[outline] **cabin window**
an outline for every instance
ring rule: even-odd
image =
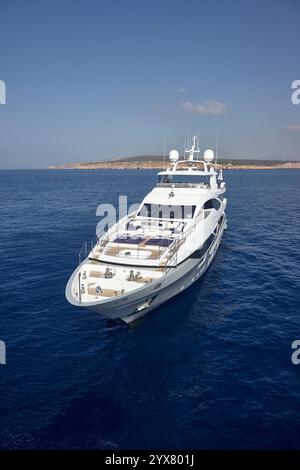
[[[196,207],[197,206],[181,206],[182,208],[182,218],[185,219],[191,219],[193,218]]]
[[[159,183],[161,183],[168,184],[172,182],[172,177],[168,175],[159,175]]]
[[[142,208],[143,214],[141,214],[145,217],[151,217],[151,204],[144,204]]]
[[[199,250],[197,250],[197,255],[201,258],[206,254],[208,250],[211,246],[215,238],[215,235],[213,234],[212,233],[208,239],[207,239]],[[198,270],[200,268],[201,262],[198,266]]]
[[[207,201],[206,201],[203,207],[205,210],[208,209],[214,209],[218,210],[220,207],[220,202],[216,199],[211,199]]]
[[[214,209],[218,210],[219,209],[221,204],[220,203],[217,199],[213,199],[213,205]]]
[[[212,199],[211,199],[207,201],[206,201],[204,205],[204,209],[207,210],[207,209],[211,209],[213,208]]]
[[[196,207],[194,204],[193,206],[189,205],[185,206],[181,205],[167,205],[153,204],[145,203],[137,215],[143,217],[151,218],[168,219],[192,219],[194,215]]]
[[[164,184],[169,185],[174,184],[175,186],[178,185],[186,186],[193,185],[206,184],[209,188],[210,184],[210,175],[201,175],[203,176],[192,174],[192,172],[187,170],[187,174],[181,174],[179,175],[175,173],[171,175],[159,175],[158,182],[160,184]]]

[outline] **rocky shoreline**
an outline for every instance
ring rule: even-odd
[[[116,170],[154,170],[152,169],[162,170],[164,166],[163,161],[122,161],[117,161],[87,162],[72,163],[68,164],[48,167],[48,169],[60,169],[95,170],[99,169]],[[300,169],[300,162],[270,162],[270,164],[257,164],[257,160],[252,164],[241,164],[239,160],[238,164],[232,163],[221,163],[216,166],[225,169],[249,169],[247,170],[256,169]],[[168,165],[167,161],[166,165]]]

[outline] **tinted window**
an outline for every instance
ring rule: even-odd
[[[213,207],[213,200],[211,199],[207,201],[206,201],[204,205],[204,209],[212,209]]]
[[[220,208],[220,202],[216,199],[211,199],[207,201],[206,201],[204,205],[204,209],[213,209],[213,208],[217,210]]]
[[[137,216],[165,219],[192,219],[196,208],[196,206],[167,205],[151,204],[148,203],[143,205],[143,206]]]
[[[217,199],[213,199],[213,206],[217,211],[220,207],[220,203]]]

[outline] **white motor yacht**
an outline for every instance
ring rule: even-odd
[[[169,167],[158,173],[158,183],[145,197],[137,210],[121,219],[104,233],[92,245],[89,253],[85,244],[84,255],[70,278],[66,287],[66,298],[73,305],[93,310],[111,319],[121,319],[125,322],[129,323],[146,314],[194,284],[205,272],[214,258],[227,225],[225,212],[227,200],[224,196],[225,188],[221,169],[214,165],[214,151],[206,149],[201,160],[196,135],[182,158],[176,150],[171,149]]]

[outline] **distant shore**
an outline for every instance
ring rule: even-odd
[[[164,163],[160,160],[126,160],[105,161],[91,162],[81,162],[47,167],[50,169],[59,169],[95,170],[99,169],[114,170],[151,170],[156,169],[161,171],[164,167]],[[232,161],[229,163],[226,161],[218,163],[217,167],[221,167],[224,169],[244,169],[248,170],[255,169],[300,169],[300,162],[262,161],[261,165],[258,160],[253,160],[252,162],[248,160],[243,163],[240,159],[236,163]],[[170,164],[166,161],[166,165]]]

